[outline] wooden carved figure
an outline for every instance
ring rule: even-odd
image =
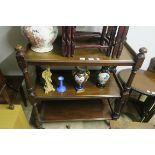
[[[42,72],[42,77],[45,81],[44,87],[45,93],[46,94],[47,94],[52,91],[56,91],[55,90],[52,84],[52,79],[51,78],[52,74],[50,70],[50,66],[49,68],[48,66],[46,70]]]

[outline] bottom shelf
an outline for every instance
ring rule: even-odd
[[[107,100],[96,99],[94,100],[53,100],[50,102],[42,102],[42,103],[38,105],[39,115],[40,113],[41,122],[63,121],[74,120],[105,120],[112,119],[111,115],[111,111],[108,103]]]

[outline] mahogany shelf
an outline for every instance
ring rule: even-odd
[[[57,79],[59,75],[64,76],[64,81],[67,88],[67,91],[63,93],[62,94],[55,91],[47,94],[45,94],[42,86],[39,85],[41,84],[36,84],[35,89],[36,99],[45,100],[57,99],[59,100],[70,99],[75,99],[82,98],[80,99],[89,98],[115,98],[120,97],[120,90],[118,85],[112,73],[109,80],[104,88],[98,88],[96,85],[96,79],[95,77],[97,72],[95,71],[91,71],[90,73],[90,77],[86,83],[85,84],[85,92],[79,93],[77,93],[75,88],[76,84],[72,75],[72,72],[68,70],[69,71],[63,71],[58,70],[60,71],[52,71],[52,79],[54,87],[55,88],[57,87],[59,83]]]
[[[34,122],[34,125],[38,128],[42,128],[42,122],[60,121],[67,120],[93,120],[118,119],[120,115],[122,108],[127,101],[133,80],[137,70],[141,67],[145,58],[146,48],[141,48],[137,54],[125,41],[121,55],[119,58],[113,58],[110,56],[106,56],[106,52],[103,50],[95,48],[91,49],[82,48],[75,49],[75,53],[73,57],[64,57],[62,54],[62,50],[61,48],[62,44],[58,38],[54,44],[54,48],[52,52],[44,53],[39,53],[33,52],[30,48],[29,44],[25,50],[20,44],[16,48],[17,53],[16,56],[18,64],[22,71],[24,76],[28,93],[29,98],[31,103],[33,107],[32,117],[31,117]],[[91,71],[90,78],[85,84],[85,92],[81,93],[77,93],[75,89],[75,80],[73,79],[72,72],[65,70],[52,71],[52,79],[55,89],[59,84],[57,80],[58,76],[64,76],[64,81],[67,88],[67,91],[62,94],[57,93],[56,91],[48,94],[45,94],[42,86],[39,84],[38,79],[39,76],[37,74],[37,81],[35,86],[33,87],[32,81],[30,77],[28,67],[30,65],[35,65],[37,69],[42,66],[58,66],[62,67],[67,66],[90,66],[94,67],[97,66],[110,66],[111,70],[111,74],[110,79],[104,88],[97,88],[96,83],[95,71]],[[128,80],[126,84],[122,85],[116,74],[116,66],[132,66],[132,71]],[[114,108],[110,111],[111,106],[106,104],[107,100],[111,103],[110,98],[114,98]]]
[[[44,102],[38,105],[39,115],[40,113],[40,118],[42,123],[48,122],[59,121],[86,120],[108,120],[112,119],[111,115],[111,111],[109,106],[106,100],[97,99],[93,100],[92,99],[89,99],[85,100],[63,100],[65,101],[59,100],[54,100],[50,102]]]
[[[45,65],[64,66],[80,66],[84,65],[91,66],[114,66],[132,66],[135,62],[132,54],[128,48],[126,44],[125,45],[123,48],[122,54],[121,54],[120,58],[114,58],[106,56],[105,52],[98,49],[76,49],[73,57],[66,57],[62,56],[61,51],[61,42],[60,44],[58,39],[54,44],[54,48],[52,52],[42,53],[37,53],[33,51],[32,51],[29,47],[25,53],[25,60],[26,60],[28,64],[36,65],[40,64],[41,65]],[[80,60],[80,58],[85,58],[85,60]],[[94,60],[89,60],[89,58],[94,58]]]

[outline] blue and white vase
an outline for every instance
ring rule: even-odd
[[[101,87],[105,87],[106,84],[110,77],[110,74],[109,67],[105,67],[103,65],[98,75],[97,80],[97,86],[103,88]]]

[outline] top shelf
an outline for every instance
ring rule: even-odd
[[[131,66],[135,63],[133,55],[132,55],[130,50],[126,44],[125,45],[123,48],[122,54],[121,54],[120,58],[113,58],[106,56],[104,52],[102,52],[98,49],[76,49],[73,57],[66,57],[62,56],[61,51],[61,43],[57,41],[56,41],[54,45],[54,50],[53,48],[52,52],[42,53],[37,53],[33,51],[30,49],[27,50],[25,54],[25,60],[26,60],[28,64],[39,65],[37,64],[44,65],[65,66],[80,66],[84,65],[91,66],[103,66],[101,65],[108,66]],[[84,58],[85,60],[82,59]]]

